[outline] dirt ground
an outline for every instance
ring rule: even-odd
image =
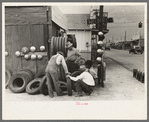
[[[106,58],[104,59],[107,65],[106,72],[106,81],[104,81],[104,88],[102,87],[96,87],[91,95],[89,96],[84,95],[83,97],[75,97],[76,92],[73,91],[73,95],[71,96],[63,95],[65,96],[57,96],[55,92],[53,99],[48,96],[45,96],[41,94],[35,95],[30,95],[26,93],[19,93],[17,94],[13,93],[8,89],[3,90],[5,101],[99,101],[103,100],[107,101],[111,100],[115,101],[124,100],[144,100],[145,98],[145,84],[135,79],[132,72],[126,69],[109,58]]]

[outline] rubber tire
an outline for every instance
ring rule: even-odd
[[[107,80],[106,79],[106,64],[107,63],[103,62],[103,81]]]
[[[23,69],[18,72],[24,72],[28,73],[31,79],[31,81],[34,77],[34,75],[32,71],[28,69]]]
[[[137,69],[133,69],[133,77],[136,77]]]
[[[39,89],[40,93],[44,95],[48,95],[48,87],[46,83],[46,77],[45,75],[42,79],[39,87],[41,87]]]
[[[54,53],[55,55],[58,50],[58,38],[60,37],[55,37],[55,39],[54,43],[55,47],[54,46],[55,50],[54,48],[55,52],[56,53]]]
[[[61,51],[62,53],[61,48],[61,37],[58,37],[58,51]]]
[[[42,78],[37,78],[33,80],[28,83],[26,87],[26,91],[27,93],[32,95],[39,94],[40,93],[39,89],[40,91],[40,85]],[[34,88],[31,86],[35,84],[39,86],[36,88]],[[32,88],[33,88],[33,89],[32,90]]]
[[[140,70],[139,72],[138,70],[136,79],[139,80],[140,74]]]
[[[61,46],[62,44],[62,51],[64,54],[64,58],[65,56],[66,58],[67,54],[65,46],[67,38],[62,38],[61,42],[62,40]]]
[[[23,73],[16,73],[18,74],[14,74],[11,78],[9,84],[9,89],[14,93],[20,93],[25,91],[26,87],[30,80],[30,78],[27,74]],[[16,85],[15,81],[18,82],[16,80],[18,79],[22,79],[23,81],[23,85],[21,86],[16,87],[15,85]]]
[[[67,88],[68,96],[72,96],[72,80],[71,82],[70,78],[66,78],[67,84]]]
[[[144,83],[144,79],[145,75],[146,74],[142,73],[142,77],[141,82]]]
[[[60,87],[62,91],[67,91],[67,83],[62,81],[58,81],[60,82]]]
[[[133,76],[137,79],[138,70],[136,68],[135,76]]]
[[[5,74],[6,72],[5,77],[5,86],[6,90],[8,87],[9,81],[10,83],[11,76],[11,72],[9,70],[5,69]],[[6,79],[6,74],[8,77],[8,79]]]
[[[36,72],[34,79],[37,78],[42,78],[46,75],[45,71],[41,71],[37,73]]]
[[[66,83],[66,80],[65,75],[66,77],[64,69],[62,65],[60,65],[59,71],[58,75],[59,73],[59,80],[61,81],[65,81]]]
[[[50,57],[54,55],[54,43],[55,37],[52,37],[51,40],[50,53]]]

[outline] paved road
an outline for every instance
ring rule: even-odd
[[[143,73],[144,69],[144,53],[142,54],[132,54],[134,53],[129,54],[129,52],[125,50],[121,50],[111,49],[110,51],[108,50],[105,51],[105,57],[108,57],[114,60],[118,63],[123,66],[130,71],[133,71],[133,69],[137,69],[142,71]]]

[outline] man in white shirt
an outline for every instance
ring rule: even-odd
[[[58,74],[60,67],[60,65],[62,65],[66,75],[70,74],[68,71],[68,69],[64,58],[64,54],[62,52],[58,51],[57,54],[52,56],[48,62],[48,64],[45,70],[45,71],[47,75],[47,79],[48,83],[47,81],[49,96],[51,97],[55,96],[53,95],[53,91],[51,86],[52,84],[50,83],[53,83],[57,94],[58,96],[62,96],[62,89],[61,91],[60,86]]]
[[[92,93],[93,89],[94,85],[95,87],[95,82],[93,77],[90,73],[89,70],[91,67],[92,63],[90,61],[86,61],[85,63],[86,69],[85,71],[76,77],[69,76],[67,76],[71,78],[70,79],[74,81],[75,82],[77,82],[73,85],[75,85],[75,89],[77,92],[77,93],[76,97],[83,96],[82,91],[83,91],[88,95],[90,95]]]

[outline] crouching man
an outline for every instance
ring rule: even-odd
[[[63,95],[62,91],[60,87],[59,78],[58,76],[59,72],[58,74],[60,67],[60,65],[62,65],[64,69],[65,73],[65,75],[71,74],[68,72],[68,69],[65,61],[63,52],[58,51],[57,54],[52,56],[48,62],[48,63],[45,70],[47,78],[47,83],[49,96],[52,97],[54,96],[53,93],[52,85],[53,83],[57,94],[57,96],[61,96]]]
[[[89,61],[85,62],[85,67],[86,67],[85,71],[76,77],[70,76],[66,76],[71,78],[70,79],[74,82],[75,82],[74,87],[75,85],[75,89],[77,93],[76,97],[78,97],[83,96],[82,92],[84,92],[87,94],[85,95],[90,95],[92,92],[95,85],[95,82],[93,77],[90,73],[90,70],[89,70],[91,67],[91,62],[87,62]]]

